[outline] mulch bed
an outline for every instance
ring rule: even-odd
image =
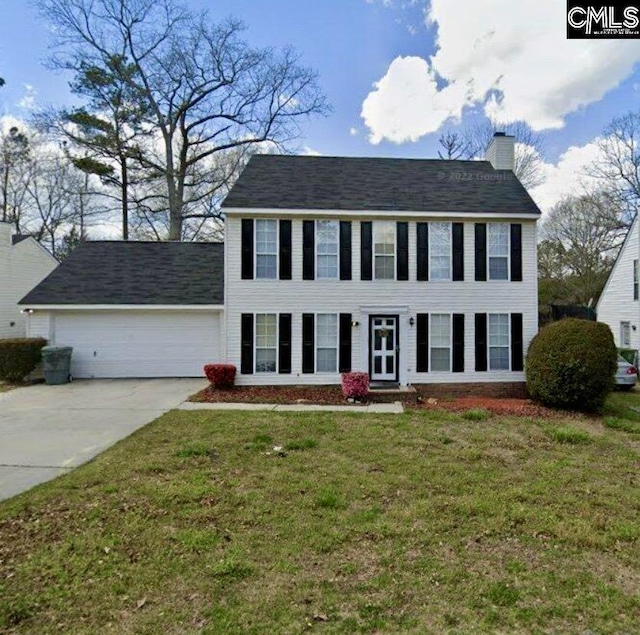
[[[230,389],[216,389],[208,387],[191,397],[191,402],[212,403],[220,402],[239,403],[307,404],[336,405],[343,405],[347,403],[339,386],[243,386]],[[462,412],[474,409],[482,409],[496,415],[535,417],[558,417],[561,413],[538,405],[528,399],[508,398],[493,398],[473,396],[450,399],[427,399],[417,404],[407,404],[410,408],[443,409],[454,412]]]
[[[529,399],[513,398],[492,398],[476,396],[462,397],[449,400],[435,399],[426,399],[418,406],[429,409],[443,409],[454,412],[463,412],[474,409],[483,409],[495,415],[550,418],[568,414],[538,405]]]

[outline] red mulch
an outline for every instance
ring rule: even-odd
[[[229,389],[216,389],[208,387],[193,396],[190,401],[199,402],[262,403],[287,404],[303,404],[344,405],[346,401],[339,386],[239,386]],[[462,412],[472,409],[483,409],[496,415],[531,417],[557,417],[562,413],[536,404],[528,399],[469,396],[450,399],[435,398],[430,400],[426,398],[419,404],[406,404],[410,407],[433,409],[443,409],[455,412]]]
[[[461,397],[450,400],[434,399],[430,400],[426,399],[419,406],[430,409],[443,409],[455,412],[463,412],[472,409],[482,409],[496,415],[532,417],[556,417],[564,413],[535,404],[531,399],[511,398],[497,398],[473,396]]]
[[[289,404],[308,403],[313,404],[342,405],[346,403],[340,386],[239,386],[229,389],[216,389],[212,387],[207,387],[192,397],[190,401],[199,402],[259,403]]]

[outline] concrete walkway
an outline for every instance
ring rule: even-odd
[[[283,405],[277,404],[237,403],[204,403],[184,402],[178,408],[182,410],[233,410],[256,411],[295,412],[354,412],[363,414],[374,413],[400,414],[405,411],[401,402],[371,404],[369,405],[324,405],[302,404]]]
[[[128,380],[78,380],[63,386],[37,385],[0,393],[0,500],[8,498],[68,471],[91,459],[112,445],[181,403],[192,394],[205,387],[206,379],[162,379]]]

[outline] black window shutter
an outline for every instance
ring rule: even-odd
[[[339,317],[339,372],[351,372],[352,342],[352,328],[351,323],[353,315],[341,313]]]
[[[408,263],[408,222],[396,222],[397,256],[397,262],[396,266],[397,270],[397,280],[404,281],[409,280]]]
[[[303,223],[303,280],[313,280],[315,277],[315,221],[305,220]]]
[[[279,315],[279,331],[278,354],[278,372],[281,374],[291,374],[291,334],[292,316],[290,313],[284,314],[285,313]]]
[[[463,223],[452,223],[452,252],[453,266],[452,277],[453,281],[464,281],[464,227]]]
[[[416,330],[417,346],[416,369],[417,372],[428,372],[428,340],[429,318],[428,314],[417,314],[416,319]]]
[[[511,314],[511,369],[514,371],[523,371],[523,318],[522,314]]]
[[[419,223],[417,225],[417,281],[427,281],[429,278],[428,274],[429,270],[429,266],[428,262],[429,258],[428,237],[428,223]]]
[[[254,223],[253,219],[242,219],[241,224],[241,278],[244,280],[253,279],[254,275]]]
[[[361,229],[361,280],[372,280],[372,222],[368,221],[360,223]]]
[[[510,247],[511,281],[522,281],[522,224],[511,224],[510,229]]]
[[[279,280],[291,280],[292,276],[292,258],[291,253],[292,231],[292,224],[291,220],[279,220]]]
[[[315,359],[314,361],[315,347],[314,337],[315,325],[314,314],[302,314],[302,373],[315,373]]]
[[[475,371],[487,371],[487,314],[475,314]]]
[[[253,356],[254,344],[253,340],[254,334],[254,318],[253,314],[241,314],[241,374],[253,374]]]
[[[340,260],[339,264],[340,270],[340,280],[352,280],[352,239],[351,222],[347,221],[340,221]]]
[[[486,281],[487,277],[487,228],[486,224],[480,223],[475,223],[475,281]]]
[[[464,314],[453,314],[453,355],[452,372],[464,372],[464,339],[465,335]]]

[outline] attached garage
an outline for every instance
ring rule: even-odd
[[[71,372],[74,378],[202,377],[204,364],[224,361],[226,353],[222,335],[224,288],[223,245],[218,243],[168,243],[110,242],[88,242],[79,247],[46,279],[21,301],[28,318],[28,335],[45,337],[52,345],[73,347]]]
[[[52,316],[52,339],[56,345],[73,347],[72,374],[75,378],[174,377],[199,377],[203,375],[203,364],[220,361],[220,313],[207,311],[132,310],[128,311],[57,311]]]

